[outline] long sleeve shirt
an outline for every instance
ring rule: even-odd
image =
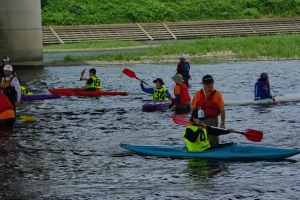
[[[13,77],[15,77],[11,80],[10,85],[15,88],[17,95],[17,101],[20,101],[21,99],[21,91],[20,84],[17,78],[12,75],[9,77],[3,77],[2,82],[5,78],[6,81],[8,81]]]
[[[143,84],[141,84],[141,88],[143,92],[144,91],[145,92],[153,95],[154,93],[154,89],[152,88],[145,88]],[[169,99],[172,98],[172,97],[168,90],[166,90],[166,94]]]

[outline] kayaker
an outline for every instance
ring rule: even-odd
[[[169,106],[170,110],[175,104],[176,108],[176,111],[189,111],[191,110],[190,101],[191,100],[188,89],[187,85],[185,84],[181,74],[176,74],[176,75],[172,77],[172,79],[176,84],[174,88],[174,92],[175,98]]]
[[[164,83],[162,79],[160,78],[158,78],[154,80],[153,83],[155,83],[155,87],[151,88],[145,88],[143,84],[143,80],[141,78],[140,82],[141,90],[145,92],[153,95],[153,100],[163,100],[167,101],[172,97],[167,88],[163,87]]]
[[[205,121],[206,124],[212,126],[218,127],[218,117],[220,113],[221,115],[221,119],[220,128],[225,128],[225,115],[224,102],[222,96],[222,94],[218,91],[214,89],[214,80],[212,76],[210,75],[206,75],[202,78],[202,82],[203,88],[202,90],[196,92],[192,100],[192,112],[199,109],[203,110],[207,119]],[[211,144],[219,144],[219,138],[220,137],[211,135],[210,137],[209,135],[209,140]]]
[[[190,68],[190,64],[186,61],[186,55],[184,54],[182,54],[178,57],[180,61],[177,66],[177,74],[181,74],[183,78],[184,82],[188,87],[189,85],[189,83],[188,82],[190,78],[189,72]]]
[[[190,121],[194,123],[193,125],[190,125],[185,128],[183,136],[187,147],[189,152],[190,151],[195,151],[200,152],[209,149],[211,146],[208,136],[211,135],[217,136],[235,132],[234,131],[234,129],[228,129],[230,130],[216,128],[214,127],[207,127],[205,123],[203,122],[207,119],[206,118],[203,111],[201,110],[194,110],[191,117]]]
[[[5,77],[2,78],[2,92],[6,95],[13,106],[15,110],[17,106],[21,105],[20,104],[21,95],[21,91],[19,82],[17,78],[13,76],[13,67],[10,65],[5,65],[3,69],[4,71]]]
[[[260,74],[260,77],[255,84],[254,91],[254,100],[271,99],[274,101],[275,101],[274,97],[271,95],[269,82],[268,78],[268,73],[264,72]]]
[[[96,76],[96,69],[92,68],[89,71],[89,73],[90,79],[81,77],[80,80],[85,80],[87,81],[85,86],[84,86],[80,88],[75,88],[75,90],[82,90],[91,91],[100,90],[101,86],[101,79]]]
[[[14,108],[5,94],[0,93],[0,128],[5,127],[13,127],[14,124],[15,118]]]

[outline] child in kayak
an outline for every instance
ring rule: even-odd
[[[100,90],[101,86],[101,79],[96,76],[96,69],[92,68],[89,70],[89,74],[90,78],[89,79],[81,77],[80,80],[85,80],[87,81],[85,86],[84,86],[80,88],[75,88],[75,90],[79,90],[92,91]]]
[[[275,102],[275,100],[273,96],[271,95],[269,82],[268,78],[268,73],[264,72],[260,74],[260,77],[255,84],[254,93],[254,100],[271,99]]]
[[[153,100],[162,100],[167,101],[172,97],[167,88],[163,87],[164,83],[162,79],[160,78],[158,78],[154,80],[153,83],[155,83],[155,87],[151,88],[145,88],[143,84],[143,80],[141,78],[140,82],[141,90],[145,92],[153,95]]]
[[[192,116],[190,120],[190,121],[194,123],[193,125],[190,125],[185,128],[183,136],[186,143],[186,145],[188,149],[188,151],[195,151],[200,152],[209,149],[211,146],[208,137],[208,135],[213,135],[217,136],[234,132],[234,129],[230,129],[228,130],[224,129],[220,129],[216,127],[209,127],[202,123],[206,118],[203,111],[201,110],[195,110],[192,112]]]

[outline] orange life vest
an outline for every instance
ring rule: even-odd
[[[14,110],[14,108],[5,94],[0,93],[0,113],[1,113],[5,111],[11,109],[9,110]]]
[[[189,102],[191,100],[188,89],[187,85],[183,83],[179,83],[181,84],[176,84],[180,86],[181,90],[181,92],[179,102],[176,103],[176,105],[179,104],[183,104]],[[174,95],[175,93],[175,88],[174,90]]]
[[[215,117],[219,115],[220,113],[220,111],[216,103],[213,102],[213,97],[217,90],[213,90],[215,91],[211,92],[210,96],[206,99],[203,91],[203,88],[200,92],[200,99],[197,103],[197,107],[201,107],[201,108],[204,112],[206,117]]]

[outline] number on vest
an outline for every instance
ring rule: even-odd
[[[95,81],[94,79],[94,83],[95,87],[100,87],[100,82],[101,84],[100,79],[96,79]]]
[[[155,100],[164,99],[164,92],[161,92],[157,90],[156,92],[155,90]]]

